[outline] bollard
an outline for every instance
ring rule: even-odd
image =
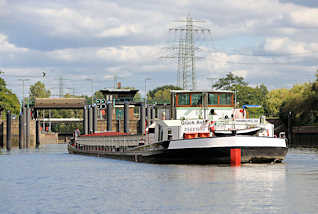
[[[112,131],[112,103],[108,103],[107,106],[107,131]]]
[[[11,149],[11,112],[9,111],[8,110],[6,115],[7,117],[6,132],[7,130],[6,137],[6,147],[7,151],[10,151]]]
[[[31,114],[30,116],[31,111],[30,113],[30,108],[26,108],[26,136],[25,134],[26,138],[26,148],[28,148],[30,144],[30,120]]]
[[[22,111],[19,116],[19,149],[22,149],[23,147],[23,118]]]
[[[84,106],[83,113],[83,131],[86,136],[88,133],[88,111],[87,106]]]
[[[98,106],[94,105],[92,110],[93,112],[93,119],[92,117],[93,121],[93,125],[92,123],[93,127],[93,133],[96,133],[97,131],[97,107]]]
[[[35,132],[36,130],[36,148],[39,148],[40,144],[40,132],[39,128],[40,128],[39,122],[40,121],[36,120],[36,125],[35,130],[36,128]]]
[[[143,135],[145,132],[145,105],[142,103],[140,106],[140,116],[139,125],[139,129],[138,134]]]
[[[129,133],[129,128],[128,123],[129,125],[129,103],[127,102],[125,102],[124,107],[124,133]]]

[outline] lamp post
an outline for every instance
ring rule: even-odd
[[[85,79],[91,82],[91,85],[92,94],[91,101],[91,105],[93,105],[94,96],[93,83],[93,79],[89,78]]]
[[[24,93],[25,81],[29,81],[31,79],[19,79],[17,80],[22,81],[22,108],[24,105]]]
[[[145,104],[147,104],[147,81],[152,79],[150,78],[145,78]]]

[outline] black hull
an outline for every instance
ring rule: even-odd
[[[152,151],[135,152],[133,151],[128,152],[124,152],[86,151],[80,150],[70,145],[68,147],[69,153],[75,154],[79,154],[110,158],[140,162],[153,163],[176,164],[231,164],[231,149],[241,149],[241,163],[259,163],[282,162],[287,153],[288,149],[285,147],[228,147],[206,148],[177,149],[164,149]]]

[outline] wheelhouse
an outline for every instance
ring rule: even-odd
[[[213,115],[214,111],[225,110],[232,110],[235,105],[235,95],[233,91],[217,90],[218,91],[211,90],[201,91],[179,90],[172,90],[171,93],[171,110],[173,118],[176,119],[209,119],[209,115]]]

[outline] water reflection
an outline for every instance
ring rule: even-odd
[[[318,197],[318,155],[317,150],[290,150],[284,163],[280,164],[246,164],[239,167],[231,167],[227,165],[168,165],[148,164],[68,154],[65,145],[49,145],[36,150],[11,151],[8,155],[2,155],[0,159],[2,166],[0,181],[0,199],[1,203],[0,213],[23,213],[27,209],[32,213],[157,213],[316,213]]]

